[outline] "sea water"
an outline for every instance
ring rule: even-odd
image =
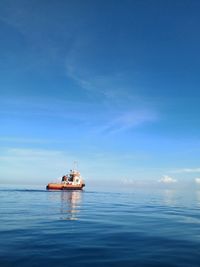
[[[151,190],[134,189],[130,191],[106,192],[96,190],[74,191],[47,191],[43,189],[37,189],[22,187],[18,188],[1,186],[0,191],[0,267],[18,266],[117,266],[200,266],[200,191],[188,192],[177,191],[173,189]]]

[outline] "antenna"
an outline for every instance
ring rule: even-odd
[[[78,161],[74,161],[74,170],[78,170]]]

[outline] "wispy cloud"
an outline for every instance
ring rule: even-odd
[[[70,101],[63,99],[59,99],[36,97],[17,97],[9,98],[3,97],[0,100],[0,115],[12,118],[13,120],[21,118],[30,121],[30,116],[38,119],[33,122],[38,123],[47,119],[51,119],[53,120],[58,119],[57,122],[62,122],[62,127],[68,124],[71,123],[71,127],[72,130],[80,126],[88,128],[91,124],[97,123],[98,117],[103,117],[104,113],[100,113],[96,114],[95,112],[101,110],[99,104],[95,103],[75,101]],[[71,122],[77,122],[72,124]],[[0,137],[3,138],[3,136]]]
[[[65,142],[61,140],[49,139],[45,138],[41,139],[35,138],[22,138],[13,136],[13,137],[0,136],[0,142],[9,143],[17,143],[34,144],[40,144],[53,143],[51,142],[58,143],[62,143]]]
[[[102,133],[103,132],[112,134],[125,131],[128,130],[141,126],[145,124],[154,122],[158,120],[158,115],[150,110],[136,110],[132,111],[128,111],[118,115],[117,117],[111,118],[111,121],[101,128]]]
[[[80,34],[74,41],[66,55],[66,61],[65,65],[67,78],[71,79],[79,85],[85,92],[89,96],[97,96],[99,100],[111,106],[114,105],[121,105],[122,102],[124,106],[137,107],[147,105],[151,105],[152,99],[147,101],[142,97],[140,85],[136,85],[139,73],[137,68],[131,70],[123,64],[113,65],[113,62],[108,59],[109,56],[106,52],[105,61],[109,67],[109,68],[102,63],[102,59],[94,47],[99,46],[102,40],[96,39],[95,34]],[[104,45],[103,41],[102,45]]]
[[[126,80],[128,78],[123,75],[124,74],[118,73],[113,73],[109,75],[93,74],[91,70],[80,70],[80,68],[77,63],[73,62],[67,62],[66,67],[67,77],[71,78],[73,80],[83,89],[89,94],[87,95],[97,95],[106,99],[110,101],[119,101],[119,96],[123,101],[123,98],[131,97],[132,99],[132,95],[127,93],[127,87],[123,84],[122,80]]]
[[[138,90],[132,86],[132,82],[130,82],[130,75],[126,71],[121,69],[119,73],[111,72],[107,74],[95,73],[86,65],[82,62],[82,58],[80,54],[84,53],[85,45],[77,41],[77,42],[69,53],[66,62],[66,70],[67,76],[75,81],[88,95],[102,104],[102,109],[101,113],[104,114],[103,120],[99,121],[98,125],[94,125],[94,132],[98,132],[106,134],[113,134],[126,131],[146,124],[158,121],[160,116],[159,113],[150,101],[146,101],[142,96],[138,95]]]
[[[32,164],[31,170],[33,170],[35,165],[35,167],[44,164],[47,167],[51,161],[52,164],[53,160],[55,164],[57,167],[59,162],[59,166],[60,166],[67,162],[68,158],[66,154],[62,151],[39,149],[33,148],[35,149],[27,148],[8,148],[2,150],[0,155],[1,163],[3,164],[10,163],[11,165],[20,166],[26,168],[26,167],[31,165]]]
[[[29,183],[41,183],[45,180],[54,179],[60,175],[66,170],[67,166],[70,168],[73,161],[73,155],[68,155],[62,151],[56,150],[39,149],[23,148],[5,148],[1,150],[0,157],[0,161],[1,177],[9,182],[22,181]]]
[[[138,87],[133,87],[134,81],[134,77],[137,77],[137,71],[135,73],[128,71],[121,66],[117,71],[113,69],[105,73],[105,72],[94,67],[94,68],[84,60],[86,58],[82,55],[88,54],[88,49],[92,44],[91,37],[88,37],[88,40],[77,39],[73,44],[72,49],[67,53],[66,62],[66,76],[71,79],[75,81],[88,95],[96,95],[100,97],[104,98],[104,101],[108,100],[110,105],[111,104],[115,103],[120,104],[123,102],[126,106],[131,102],[132,105],[136,106],[144,103],[144,98],[141,97],[140,91]],[[149,100],[148,104],[150,104]]]
[[[76,82],[83,91],[97,103],[101,103],[101,113],[103,116],[94,127],[94,133],[112,134],[121,133],[146,124],[158,121],[160,117],[159,112],[152,101],[147,101],[144,96],[141,95],[139,88],[134,87],[134,73],[131,74],[127,69],[119,68],[119,72],[113,69],[105,73],[100,69],[96,68],[92,69],[91,65],[86,63],[84,55],[88,53],[88,49],[93,41],[90,36],[88,36],[81,39],[77,39],[73,45],[66,58],[66,76]]]
[[[170,171],[170,173],[199,173],[200,172],[200,168],[182,168],[184,169],[179,169]]]
[[[164,175],[160,180],[159,178],[158,182],[166,184],[172,184],[177,182],[177,180],[167,175]]]

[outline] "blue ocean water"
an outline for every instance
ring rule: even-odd
[[[200,266],[200,191],[188,192],[178,191],[170,189],[166,190],[136,190],[119,192],[87,191],[47,191],[43,189],[34,189],[23,187],[19,188],[0,186],[0,267],[15,266],[112,266]]]

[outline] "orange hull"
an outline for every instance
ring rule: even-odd
[[[67,184],[61,184],[53,183],[49,183],[46,188],[46,189],[51,190],[82,190],[82,188],[86,185],[84,184],[77,185]]]

